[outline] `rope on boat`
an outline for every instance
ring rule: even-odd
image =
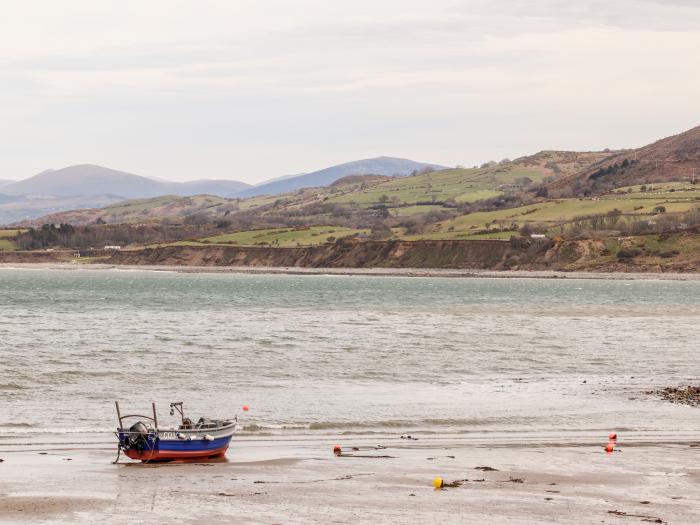
[[[151,453],[148,459],[142,462],[145,464],[149,463],[150,461],[153,457],[155,453],[155,448],[157,443],[158,437],[158,433],[157,429],[154,429],[154,436],[151,449]],[[148,445],[148,440],[146,437],[146,442]]]
[[[121,450],[122,446],[120,441],[118,441],[117,446],[118,451],[116,459],[113,462],[113,464],[118,464],[120,458]]]

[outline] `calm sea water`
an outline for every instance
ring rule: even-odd
[[[227,416],[237,414],[244,403],[252,407],[244,422],[250,432],[297,433],[350,432],[394,432],[467,434],[471,432],[572,432],[620,429],[652,435],[700,435],[700,418],[697,409],[667,404],[643,393],[653,387],[687,383],[700,377],[700,282],[501,279],[465,279],[203,274],[107,270],[0,269],[0,435],[15,437],[115,427],[114,400],[120,400],[125,410],[146,412],[156,400],[165,420],[167,402],[183,400],[192,415]]]

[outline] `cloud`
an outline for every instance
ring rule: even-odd
[[[692,126],[700,80],[692,51],[700,47],[700,10],[691,2],[632,1],[474,0],[324,2],[315,0],[255,2],[251,1],[91,2],[75,0],[55,4],[30,0],[22,3],[0,3],[6,16],[0,22],[0,117],[6,125],[0,132],[0,178],[28,176],[47,167],[88,161],[119,166],[134,172],[181,179],[203,176],[239,178],[252,181],[291,172],[310,171],[329,163],[382,154],[400,155],[448,164],[468,164],[553,147],[582,148],[630,146]]]

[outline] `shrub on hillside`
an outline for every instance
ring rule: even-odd
[[[640,249],[634,248],[623,248],[618,251],[617,256],[618,260],[623,261],[632,259],[638,256],[642,253]]]

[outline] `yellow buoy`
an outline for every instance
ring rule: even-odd
[[[433,485],[435,489],[439,489],[443,487],[444,483],[444,481],[442,478],[438,477],[435,477],[433,481]]]

